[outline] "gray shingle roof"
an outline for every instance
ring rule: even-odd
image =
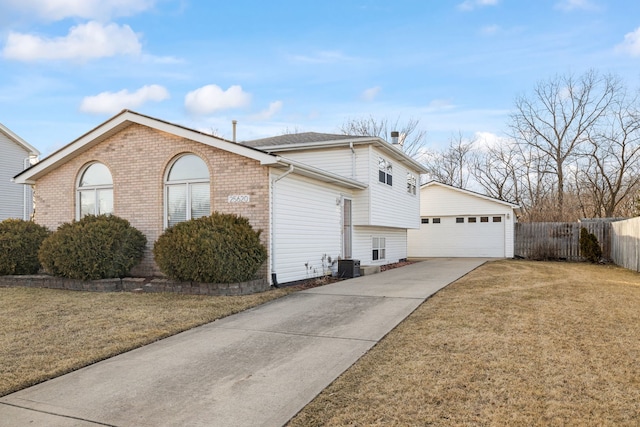
[[[245,141],[242,141],[241,144],[251,147],[258,148],[286,145],[290,145],[320,142],[361,138],[372,138],[367,136],[359,136],[308,132],[303,133],[287,134],[274,137]]]

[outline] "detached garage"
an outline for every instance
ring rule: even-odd
[[[518,205],[438,182],[433,181],[421,186],[420,201],[421,224],[419,229],[408,230],[408,257],[480,257],[511,258],[514,254],[514,235],[515,211]]]

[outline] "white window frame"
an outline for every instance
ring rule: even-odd
[[[168,210],[169,206],[169,188],[174,187],[184,187],[186,192],[185,197],[185,206],[186,212],[184,221],[192,220],[192,211],[191,203],[192,193],[191,189],[194,184],[200,184],[204,183],[209,184],[209,198],[210,212],[211,210],[211,186],[210,178],[179,180],[169,181],[169,175],[175,163],[185,156],[189,155],[193,155],[199,158],[207,167],[207,171],[209,168],[203,158],[193,153],[183,153],[170,162],[165,171],[163,195],[164,194],[164,204],[163,208],[164,214],[164,227],[165,229],[169,227],[169,214]]]
[[[386,260],[386,238],[381,236],[372,236],[372,261],[377,261]]]
[[[388,186],[393,186],[393,166],[391,162],[387,160],[382,157],[378,157],[378,181],[383,184],[390,185]]]
[[[407,172],[407,193],[408,193],[412,195],[416,195],[417,179],[416,175],[410,172]]]
[[[99,209],[100,207],[100,199],[99,195],[101,190],[110,190],[112,199],[111,212],[105,213],[108,215],[113,213],[115,201],[113,195],[114,186],[113,183],[113,176],[109,168],[103,163],[95,161],[86,165],[77,176],[76,189],[76,220],[82,219],[82,207],[81,205],[82,193],[89,194],[93,193],[94,199],[94,212],[85,215],[100,215]],[[89,168],[99,164],[103,166],[109,171],[111,179],[111,184],[94,185],[90,185],[82,187],[80,186],[82,179]]]

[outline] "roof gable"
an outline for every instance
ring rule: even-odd
[[[124,110],[98,126],[19,174],[15,178],[16,183],[33,183],[35,180],[81,153],[96,145],[133,124],[138,124],[214,147],[258,161],[262,164],[278,164],[278,158],[261,150],[245,146],[217,137],[178,125],[147,116],[128,110]]]
[[[494,203],[502,205],[509,207],[513,209],[518,209],[519,205],[488,196],[472,191],[457,187],[446,184],[438,181],[431,181],[421,186],[421,191],[428,191],[429,188],[436,187],[442,188],[447,190],[456,192],[463,195]]]
[[[37,149],[32,146],[23,139],[6,127],[0,123],[0,132],[4,134],[11,140],[24,149],[31,155],[37,156],[41,153]]]

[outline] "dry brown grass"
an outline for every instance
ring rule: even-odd
[[[640,425],[640,275],[617,267],[553,262],[499,261],[486,264],[432,297],[306,407],[290,422],[289,426],[378,426],[475,425],[525,426]]]
[[[177,295],[173,294],[95,293],[25,288],[0,288],[0,396],[71,371],[103,359],[214,320],[246,309],[293,292],[299,288],[278,289],[254,295],[221,297]]]

